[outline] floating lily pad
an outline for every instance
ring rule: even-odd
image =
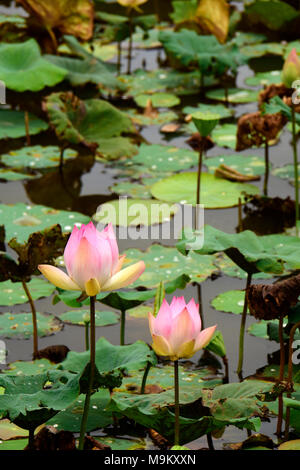
[[[2,419],[4,420],[0,420],[0,441],[7,441],[11,439],[19,439],[23,437],[28,437],[28,431],[25,430],[19,427],[13,423],[6,419]]]
[[[30,179],[34,177],[31,175],[21,173],[11,170],[5,169],[1,169],[0,172],[0,180],[13,181],[18,181],[28,179]]]
[[[101,327],[115,324],[119,322],[119,315],[112,311],[95,311],[95,322],[96,326],[101,326]],[[63,313],[60,318],[63,322],[72,324],[81,325],[85,324],[84,318],[89,314],[89,310],[80,310],[76,309],[76,310]]]
[[[19,313],[15,314],[9,313],[0,313],[0,336],[7,338],[23,338],[27,339],[33,336],[32,313]],[[42,337],[51,335],[61,330],[64,324],[58,320],[59,319],[52,315],[45,315],[37,312],[37,318],[38,336]]]
[[[261,72],[256,74],[252,77],[249,77],[245,79],[245,83],[250,86],[267,86],[271,84],[277,84],[282,83],[282,80],[281,75],[282,71],[280,70],[273,70],[275,71],[265,72]]]
[[[88,416],[86,432],[109,426],[113,421],[112,413],[105,410],[106,406],[109,404],[110,398],[110,392],[106,389],[101,389],[91,396],[90,409]],[[67,408],[59,413],[46,424],[51,425],[58,429],[73,432],[79,432],[83,413],[85,399],[85,395],[79,395],[75,402],[73,403]]]
[[[256,102],[258,98],[258,93],[256,90],[252,90],[235,88],[229,88],[228,91],[228,95],[227,100],[231,103],[245,103]],[[218,89],[214,90],[206,92],[206,97],[213,100],[226,101],[226,94],[224,89]]]
[[[5,225],[6,235],[7,242],[16,236],[18,242],[26,242],[30,234],[52,226],[56,224],[60,224],[63,232],[71,232],[75,224],[80,227],[82,223],[88,223],[90,218],[81,214],[74,212],[63,211],[40,205],[31,206],[21,203],[13,205],[0,204],[0,213],[1,223]]]
[[[223,155],[216,157],[206,158],[203,163],[208,168],[209,172],[214,173],[217,168],[221,165],[224,164],[232,168],[240,173],[244,175],[250,176],[257,175],[261,175],[265,173],[265,162],[264,158],[256,155],[250,156],[243,155],[239,154],[233,155]]]
[[[122,182],[114,185],[110,188],[112,192],[122,195],[127,195],[133,198],[140,199],[151,199],[151,193],[150,191],[151,185],[146,185],[135,183],[126,182]],[[151,180],[152,182],[152,177]]]
[[[293,185],[295,177],[294,165],[290,164],[287,164],[282,167],[278,168],[275,168],[272,173],[273,175],[283,179],[288,179]],[[300,165],[299,163],[298,168],[299,173],[298,178],[300,182]]]
[[[228,118],[233,116],[235,110],[231,109],[230,109],[225,106],[221,104],[210,104],[200,103],[196,106],[198,107],[188,106],[184,107],[182,111],[186,114],[192,114],[196,112],[199,112],[206,113],[206,112],[218,114],[220,117],[220,119]]]
[[[24,147],[18,150],[11,151],[7,154],[2,155],[1,158],[2,162],[6,165],[13,168],[41,168],[58,167],[60,160],[60,151],[59,147],[54,146],[50,146],[44,147],[38,145],[36,146],[28,147]],[[78,154],[74,150],[66,149],[64,152],[64,160],[74,159]]]
[[[32,361],[18,361],[8,364],[8,368],[1,371],[2,373],[10,375],[32,375],[39,374],[43,372],[46,372],[51,369],[55,369],[59,366],[53,363],[46,359],[40,359]]]
[[[220,294],[211,301],[211,305],[217,310],[228,313],[238,314],[242,314],[244,304],[245,292],[238,290],[232,290]]]
[[[13,283],[9,280],[7,281],[1,282],[0,299],[0,305],[7,306],[26,303],[28,300],[21,283]],[[34,300],[44,297],[49,297],[53,292],[56,287],[43,279],[37,278],[33,278],[27,285],[33,299]]]
[[[151,95],[147,94],[143,94],[135,96],[135,101],[139,107],[146,107],[149,100],[150,99],[153,106],[153,107],[158,108],[166,108],[176,106],[180,103],[180,99],[175,95],[168,93],[155,93]]]
[[[66,74],[65,70],[50,63],[42,57],[38,44],[33,38],[26,41],[14,44],[2,43],[0,46],[0,74],[1,78],[5,83],[7,88],[20,92],[27,91],[38,91],[47,86],[53,86],[62,81]]]
[[[187,256],[181,255],[176,248],[154,244],[149,247],[146,252],[141,251],[137,249],[130,249],[126,251],[126,257],[125,262],[129,264],[142,260],[145,262],[146,268],[143,274],[132,285],[132,287],[144,286],[149,288],[157,286],[162,281],[169,282],[184,274],[189,276],[191,281],[199,283],[211,276],[216,269],[213,263],[215,258],[211,256],[198,256],[193,253]]]
[[[24,112],[22,111],[9,110],[5,109],[0,109],[0,139],[15,138],[23,137],[26,135],[25,122]],[[35,135],[48,128],[48,124],[30,113],[29,114],[29,135]]]
[[[148,318],[148,313],[153,311],[153,306],[140,305],[138,306],[128,310],[126,313],[130,316],[136,318]]]
[[[293,451],[299,451],[300,449],[300,439],[295,439],[297,440],[293,440],[287,441],[279,445],[278,450],[284,451],[282,450]]]
[[[145,199],[129,199],[125,198],[110,201],[100,206],[100,210],[92,217],[96,222],[104,224],[111,223],[116,226],[121,226],[125,227],[132,226],[147,226],[170,221],[170,220],[179,209],[175,204],[166,204],[160,201],[157,201]]]
[[[216,265],[224,275],[241,279],[247,279],[247,273],[235,263],[224,253],[217,254],[217,258],[215,263]],[[264,273],[265,272],[260,272],[253,275],[253,279],[267,279],[272,278],[272,274]]]
[[[261,57],[267,55],[276,55],[280,56],[284,54],[285,47],[284,45],[277,42],[272,42],[274,43],[268,42],[270,43],[254,44],[242,47],[241,50],[242,54],[243,54],[248,57],[252,58],[256,58]]]
[[[245,193],[252,194],[258,194],[259,190],[256,186],[249,184],[234,183],[224,179],[217,178],[213,175],[206,173],[201,173],[201,203],[208,209],[213,209],[237,206],[240,197],[243,203]],[[151,193],[155,198],[169,202],[185,204],[191,204],[196,205],[197,177],[197,173],[181,173],[161,180],[154,184],[151,189]]]
[[[257,337],[265,339],[269,339],[268,330],[268,324],[269,322],[262,320],[258,322],[256,322],[254,323],[249,326],[247,330],[249,334],[250,334]]]
[[[213,130],[211,137],[214,142],[214,143],[221,147],[227,147],[233,149],[237,148],[236,147],[236,142],[237,126],[234,124],[226,124],[218,126]]]
[[[113,450],[121,451],[132,450],[130,451],[137,450],[143,450],[147,449],[147,443],[146,439],[142,438],[117,438],[113,436],[107,436],[103,437],[95,437],[97,438],[94,438],[102,444],[107,445]]]
[[[96,159],[102,161],[113,161],[118,159],[121,157],[131,157],[138,152],[138,147],[134,144],[133,144],[129,138],[123,137],[117,136],[119,137],[98,139],[97,142],[99,146],[98,146],[97,150]]]
[[[6,450],[17,451],[24,450],[25,448],[28,444],[28,438],[24,439],[14,439],[6,441],[0,441],[0,450]],[[27,430],[27,434],[28,436],[28,432]]]
[[[156,114],[155,112],[151,115],[143,114],[139,113],[136,109],[130,109],[132,110],[127,110],[127,114],[131,117],[134,123],[140,126],[161,125],[169,123],[178,119],[178,117],[176,113],[172,111],[160,112]]]

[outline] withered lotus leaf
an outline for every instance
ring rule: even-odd
[[[287,118],[280,113],[262,115],[259,111],[254,113],[250,113],[243,116],[238,120],[237,139],[236,150],[239,151],[255,146],[260,146],[275,139],[277,135],[287,122]]]
[[[63,34],[68,34],[73,35],[83,40],[89,40],[92,36],[93,32],[94,12],[93,2],[90,0],[52,0],[51,2],[48,0],[17,0],[30,15],[40,23],[42,23],[47,30],[57,29]]]
[[[200,26],[204,34],[214,34],[221,43],[225,43],[228,32],[229,24],[229,6],[226,0],[200,0],[200,2],[196,14],[196,21]]]

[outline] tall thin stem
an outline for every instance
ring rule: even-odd
[[[118,43],[117,50],[118,50],[117,61],[117,75],[119,75],[121,71],[121,67],[122,51],[122,44],[120,40]]]
[[[151,367],[151,363],[149,362],[148,361],[144,371],[141,387],[141,392],[139,393],[144,394],[145,392],[145,390],[147,378]]]
[[[279,330],[280,352],[280,368],[278,380],[280,382],[282,382],[284,377],[285,354],[284,346],[283,327],[283,321],[284,315],[281,315],[279,321]],[[283,393],[282,391],[278,397],[278,417],[276,434],[279,438],[281,435],[282,430],[283,412]]]
[[[25,111],[24,116],[25,126],[26,138],[27,146],[30,146],[31,142],[30,135],[29,118],[29,114],[28,111]]]
[[[90,322],[85,322],[85,347],[86,351],[88,351],[90,347],[89,342],[90,342],[89,339],[89,328]]]
[[[180,441],[180,429],[179,418],[180,414],[179,405],[179,373],[178,360],[174,361],[174,379],[175,399],[175,434],[174,445],[179,445]]]
[[[293,364],[292,360],[293,352],[293,348],[294,336],[297,329],[300,328],[300,322],[297,322],[291,329],[290,333],[289,344],[289,349],[288,370],[288,388],[289,390],[286,397],[291,398],[291,392],[293,384],[292,382],[293,374]],[[288,440],[289,433],[290,413],[290,407],[286,407],[285,429],[285,440]]]
[[[226,355],[222,357],[222,359],[224,366],[225,371],[223,379],[223,384],[228,384],[229,382],[229,365],[228,358]]]
[[[243,311],[241,321],[240,331],[239,346],[239,355],[237,373],[240,380],[242,380],[242,373],[244,354],[244,340],[246,323],[247,313],[247,289],[250,287],[252,278],[252,274],[248,272],[247,279],[245,293]]]
[[[124,310],[125,311],[121,311],[121,317],[120,334],[120,345],[124,345],[125,343],[125,331],[126,315],[126,311]]]
[[[38,351],[38,333],[37,320],[37,316],[34,302],[31,295],[26,282],[24,281],[26,280],[22,280],[22,285],[28,299],[31,309],[32,314],[33,334],[33,355],[34,359],[37,355]]]
[[[215,450],[213,442],[212,435],[211,433],[207,433],[207,441],[209,449],[209,450],[213,451]]]
[[[88,388],[85,399],[84,409],[82,417],[80,433],[79,445],[78,449],[83,451],[84,447],[84,442],[87,423],[90,405],[90,401],[93,388],[95,372],[95,346],[96,342],[95,337],[95,301],[96,297],[91,295],[90,300],[90,370]]]
[[[299,190],[298,169],[298,162],[297,141],[296,131],[295,110],[293,102],[291,106],[292,112],[292,137],[293,153],[294,163],[295,193],[295,208],[296,224],[295,222],[296,228],[296,234],[298,237],[298,231],[297,222],[299,219]]]
[[[264,191],[264,196],[267,196],[268,194],[268,189],[269,171],[269,145],[267,139],[265,142],[265,171],[264,184],[263,193]]]
[[[199,313],[201,321],[201,328],[204,329],[204,321],[203,308],[202,297],[202,293],[201,284],[197,284],[198,301],[199,307]]]
[[[128,55],[127,70],[127,74],[131,74],[131,65],[132,57],[133,35],[133,22],[132,9],[130,9],[128,14],[128,18],[129,34],[130,34],[129,38]]]
[[[28,442],[28,446],[29,450],[34,450],[34,442],[35,428],[31,428],[29,429]]]
[[[199,152],[198,164],[197,181],[197,187],[196,202],[196,206],[195,225],[195,229],[197,230],[199,228],[198,225],[199,222],[198,213],[201,197],[201,178],[202,166],[203,156],[203,152],[202,147]]]

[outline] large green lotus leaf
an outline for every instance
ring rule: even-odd
[[[155,144],[151,145],[141,144],[138,154],[134,156],[131,160],[125,163],[128,169],[129,168],[133,167],[134,175],[140,174],[154,176],[166,173],[171,174],[176,171],[176,172],[184,169],[188,169],[198,164],[198,156],[197,152],[187,149],[183,149],[175,147]]]
[[[227,90],[227,99],[226,94],[224,89],[218,89],[209,91],[206,93],[206,97],[213,100],[224,101],[228,100],[228,102],[233,103],[245,103],[256,102],[258,98],[258,92],[255,90],[243,89],[235,88],[231,88]]]
[[[183,28],[180,32],[168,31],[162,31],[159,36],[159,39],[162,43],[168,55],[175,59],[185,66],[193,65],[199,67],[202,73],[213,74],[211,73],[222,74],[228,69],[235,69],[243,62],[243,58],[237,46],[229,43],[225,45],[221,45],[218,41],[215,36],[211,35],[204,36],[198,35],[195,31],[191,31]]]
[[[15,138],[23,137],[26,135],[24,111],[19,111],[4,109],[0,109],[0,139]],[[29,135],[35,135],[48,128],[48,124],[44,121],[39,119],[35,116],[29,113]]]
[[[1,373],[17,376],[24,375],[31,375],[40,374],[47,371],[51,369],[55,369],[59,366],[51,362],[47,359],[40,359],[32,361],[18,361],[8,364],[7,369],[2,369]]]
[[[299,17],[299,12],[294,8],[286,2],[278,0],[256,0],[256,1],[246,6],[245,13],[251,23],[261,23],[269,29],[273,31],[277,31],[286,26],[286,24],[298,17]]]
[[[165,222],[169,222],[171,218],[178,211],[178,207],[173,204],[167,204],[157,200],[139,199],[128,199],[124,198],[110,201],[101,205],[99,211],[92,218],[97,222],[105,225],[108,223],[112,223],[113,225],[126,227],[129,226],[148,226]]]
[[[196,0],[185,1],[183,0],[174,0],[172,3],[173,11],[170,15],[170,16],[175,24],[185,23],[190,21],[194,21],[195,19],[198,5],[198,1]]]
[[[107,138],[98,138],[97,142],[99,146],[97,150],[96,159],[100,161],[107,161],[119,159],[121,157],[131,157],[138,152],[138,147],[132,143],[130,139],[126,137],[122,137],[118,136],[119,137]]]
[[[27,91],[38,91],[47,86],[53,86],[63,80],[67,72],[63,69],[55,65],[51,64],[41,56],[40,50],[37,42],[33,38],[27,41],[13,44],[2,43],[0,46],[0,77],[5,83],[7,88],[20,92]]]
[[[102,337],[96,342],[96,365],[100,373],[112,374],[112,373],[120,375],[124,372],[128,372],[128,370],[145,367],[147,363],[156,364],[156,357],[154,353],[144,341],[138,341],[130,345],[122,346],[114,346]],[[80,352],[70,351],[67,356],[67,357],[61,364],[61,368],[75,372],[82,372],[89,361],[89,351],[85,352]]]
[[[188,114],[192,114],[196,112],[207,113],[212,113],[220,115],[220,119],[228,118],[233,116],[235,110],[227,108],[225,105],[221,104],[210,104],[200,103],[196,106],[187,106],[182,109],[183,113]]]
[[[212,131],[212,135],[211,136],[214,143],[221,147],[227,147],[232,149],[235,150],[236,146],[236,140],[237,128],[236,124],[224,124],[218,126]]]
[[[54,128],[58,138],[62,139],[74,144],[82,143],[88,146],[90,146],[102,139],[108,139],[112,137],[116,137],[125,132],[134,132],[134,127],[131,120],[128,116],[106,101],[98,99],[93,99],[82,101],[77,98],[72,94],[68,93],[64,94],[58,93],[53,93],[45,99],[44,105],[49,117],[51,123]]]
[[[263,175],[265,172],[265,162],[264,158],[256,155],[250,156],[238,154],[233,155],[222,155],[215,157],[206,158],[203,163],[207,167],[210,172],[214,173],[219,166],[224,164],[241,173],[248,176],[259,175]]]
[[[173,111],[168,111],[156,113],[149,115],[139,113],[137,109],[130,109],[132,110],[127,110],[127,114],[132,118],[133,122],[139,126],[146,126],[155,125],[160,126],[171,122],[172,121],[176,121],[178,118],[177,114]]]
[[[162,93],[155,93],[150,95],[148,94],[143,94],[135,96],[135,101],[139,107],[146,107],[149,100],[150,99],[153,106],[153,107],[158,108],[166,108],[176,106],[180,104],[180,100],[176,95],[168,93],[164,93],[160,92]]]
[[[60,315],[60,319],[65,323],[80,325],[85,325],[85,317],[89,314],[89,310],[78,310],[80,309],[72,311],[66,312]],[[95,322],[96,326],[101,326],[101,327],[115,324],[119,322],[119,316],[115,312],[111,311],[95,311]]]
[[[124,84],[111,72],[110,68],[103,62],[94,58],[88,58],[81,60],[81,59],[51,55],[45,55],[44,57],[52,64],[66,70],[67,74],[65,78],[69,81],[72,86],[77,86],[89,83],[94,83],[100,86],[102,85],[110,89],[125,89]]]
[[[253,273],[262,272],[278,274],[283,273],[284,269],[299,269],[300,263],[300,249],[299,238],[285,235],[272,235],[258,236],[253,232],[248,230],[235,234],[228,234],[209,225],[204,225],[204,234],[201,234],[200,241],[200,247],[196,250],[197,238],[192,230],[186,230],[184,239],[177,244],[178,249],[184,253],[187,248],[192,246],[197,253],[204,254],[211,254],[223,251],[238,265],[243,269],[249,273]]]
[[[24,375],[15,376],[2,374],[0,376],[0,384],[5,390],[3,395],[0,395],[0,413],[22,428],[27,429],[34,428],[45,422],[57,413],[71,404],[78,396],[80,387],[78,374],[74,374],[64,371],[51,370],[43,373],[30,376]]]
[[[6,236],[6,240],[9,241],[13,238],[17,238],[18,243],[26,242],[30,234],[52,226],[56,224],[60,224],[63,232],[71,232],[75,224],[80,227],[82,223],[88,223],[91,218],[76,212],[71,212],[54,209],[45,206],[39,205],[32,206],[21,203],[13,205],[0,204],[0,213],[1,223],[5,225]]]
[[[184,274],[190,276],[190,282],[195,282],[199,283],[204,281],[213,274],[217,270],[214,264],[215,256],[199,256],[193,252],[187,256],[181,255],[176,248],[153,244],[144,252],[137,249],[130,249],[125,252],[126,256],[125,263],[130,264],[143,260],[146,266],[144,273],[131,286],[136,287],[143,286],[148,288],[157,286],[162,281],[169,282]]]
[[[152,198],[150,190],[153,183],[149,185],[140,184],[136,182],[122,182],[114,185],[110,188],[112,192],[121,195],[127,195],[135,199],[150,199]],[[152,181],[152,178],[149,180]]]
[[[112,436],[106,436],[104,437],[96,437],[95,439],[102,444],[107,445],[113,450],[121,451],[132,450],[130,451],[137,450],[147,450],[148,446],[147,445],[147,440],[143,438],[119,438]],[[149,449],[150,450],[151,446]]]
[[[43,146],[35,145],[37,146],[25,147],[18,150],[11,151],[7,154],[3,154],[1,157],[1,161],[6,165],[13,168],[43,168],[58,167],[60,160],[60,151],[59,147],[53,146],[41,147]],[[64,152],[64,161],[75,158],[78,154],[74,150],[66,149]]]
[[[260,72],[251,77],[249,77],[245,79],[245,83],[250,86],[267,86],[271,84],[277,84],[282,83],[281,72],[282,74],[281,70],[273,70],[275,71],[265,72]]]
[[[34,16],[39,25],[43,25],[46,30],[53,29],[58,30],[63,34],[69,34],[84,40],[88,40],[93,36],[94,13],[94,4],[88,0],[72,0],[71,5],[69,0],[53,0],[50,2],[47,0],[19,0],[23,7],[33,16]]]
[[[189,72],[183,72],[175,70],[157,69],[152,71],[138,70],[129,75],[121,75],[120,80],[126,84],[128,88],[128,93],[133,96],[143,93],[152,93],[164,91],[169,91],[177,95],[192,93],[191,94],[199,91],[200,81],[199,71]],[[204,85],[208,86],[213,84],[213,80],[209,77],[204,77]]]
[[[245,271],[236,264],[224,253],[219,253],[216,260],[215,264],[224,275],[241,279],[247,279],[247,272]],[[253,275],[253,279],[267,279],[272,278],[272,274],[262,273],[264,272],[259,272]]]
[[[90,405],[86,431],[88,432],[111,425],[113,421],[112,413],[105,410],[110,400],[110,392],[106,389],[101,389],[92,395]],[[79,432],[83,413],[85,399],[85,395],[79,395],[75,402],[52,418],[47,423],[47,425],[51,425],[58,429],[73,432]]]
[[[300,449],[300,439],[297,439],[293,440],[287,441],[279,445],[278,450],[285,451],[299,451]]]
[[[200,200],[206,209],[213,209],[231,207],[237,206],[240,197],[243,203],[245,199],[245,193],[250,194],[258,194],[259,190],[256,186],[249,184],[231,182],[207,173],[201,173],[201,195]],[[197,173],[181,173],[161,180],[154,184],[151,189],[151,192],[154,197],[163,201],[184,204],[189,204],[196,205],[197,179]]]
[[[5,169],[1,169],[0,172],[0,180],[13,181],[17,181],[34,178],[34,176],[32,175],[25,174],[11,170]]]
[[[262,320],[261,320],[250,325],[247,330],[249,334],[250,334],[257,337],[265,339],[270,339],[268,332],[269,325],[273,326],[278,332],[278,320],[277,320],[270,322]]]
[[[27,339],[33,336],[32,313],[19,313],[15,314],[9,313],[0,313],[0,337],[9,338]],[[59,331],[63,328],[63,323],[58,320],[57,318],[52,315],[46,315],[37,312],[37,320],[38,336],[42,337],[51,335]]]
[[[236,290],[232,290],[220,294],[211,301],[211,305],[217,310],[228,313],[241,314],[243,310],[245,293],[244,291]]]
[[[179,383],[180,387],[184,387],[187,389],[189,387],[193,390],[201,388],[209,388],[222,383],[221,377],[215,377],[211,370],[205,368],[201,369],[189,370],[179,365]],[[151,387],[152,386],[160,387],[162,391],[174,389],[174,367],[171,365],[166,365],[162,367],[151,367],[147,377],[147,385]],[[130,371],[130,375],[124,378],[121,387],[120,387],[114,391],[123,392],[139,393],[142,382],[144,371],[142,370],[137,370],[133,371]]]
[[[261,57],[267,55],[275,55],[282,56],[286,47],[282,44],[273,42],[267,42],[269,43],[256,44],[245,46],[241,48],[241,53],[250,58],[256,58]]]
[[[14,439],[6,441],[0,441],[0,450],[6,450],[17,451],[24,450],[25,448],[28,444],[28,438],[24,439]]]
[[[278,168],[275,168],[272,173],[273,175],[283,179],[288,179],[290,183],[294,184],[295,176],[295,174],[294,165],[290,164],[287,164],[282,167]],[[300,170],[300,163],[298,166],[298,173]],[[300,173],[298,176],[299,182],[300,180]]]
[[[0,305],[7,306],[26,303],[28,300],[21,283],[14,283],[9,280],[7,281],[1,282],[0,299]],[[43,279],[37,278],[33,278],[27,285],[33,299],[34,300],[44,297],[49,297],[53,292],[56,287]]]

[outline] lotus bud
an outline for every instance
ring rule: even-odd
[[[282,79],[285,86],[289,88],[292,87],[293,82],[299,79],[300,79],[300,60],[298,56],[295,48],[293,48],[285,61],[282,71]]]

